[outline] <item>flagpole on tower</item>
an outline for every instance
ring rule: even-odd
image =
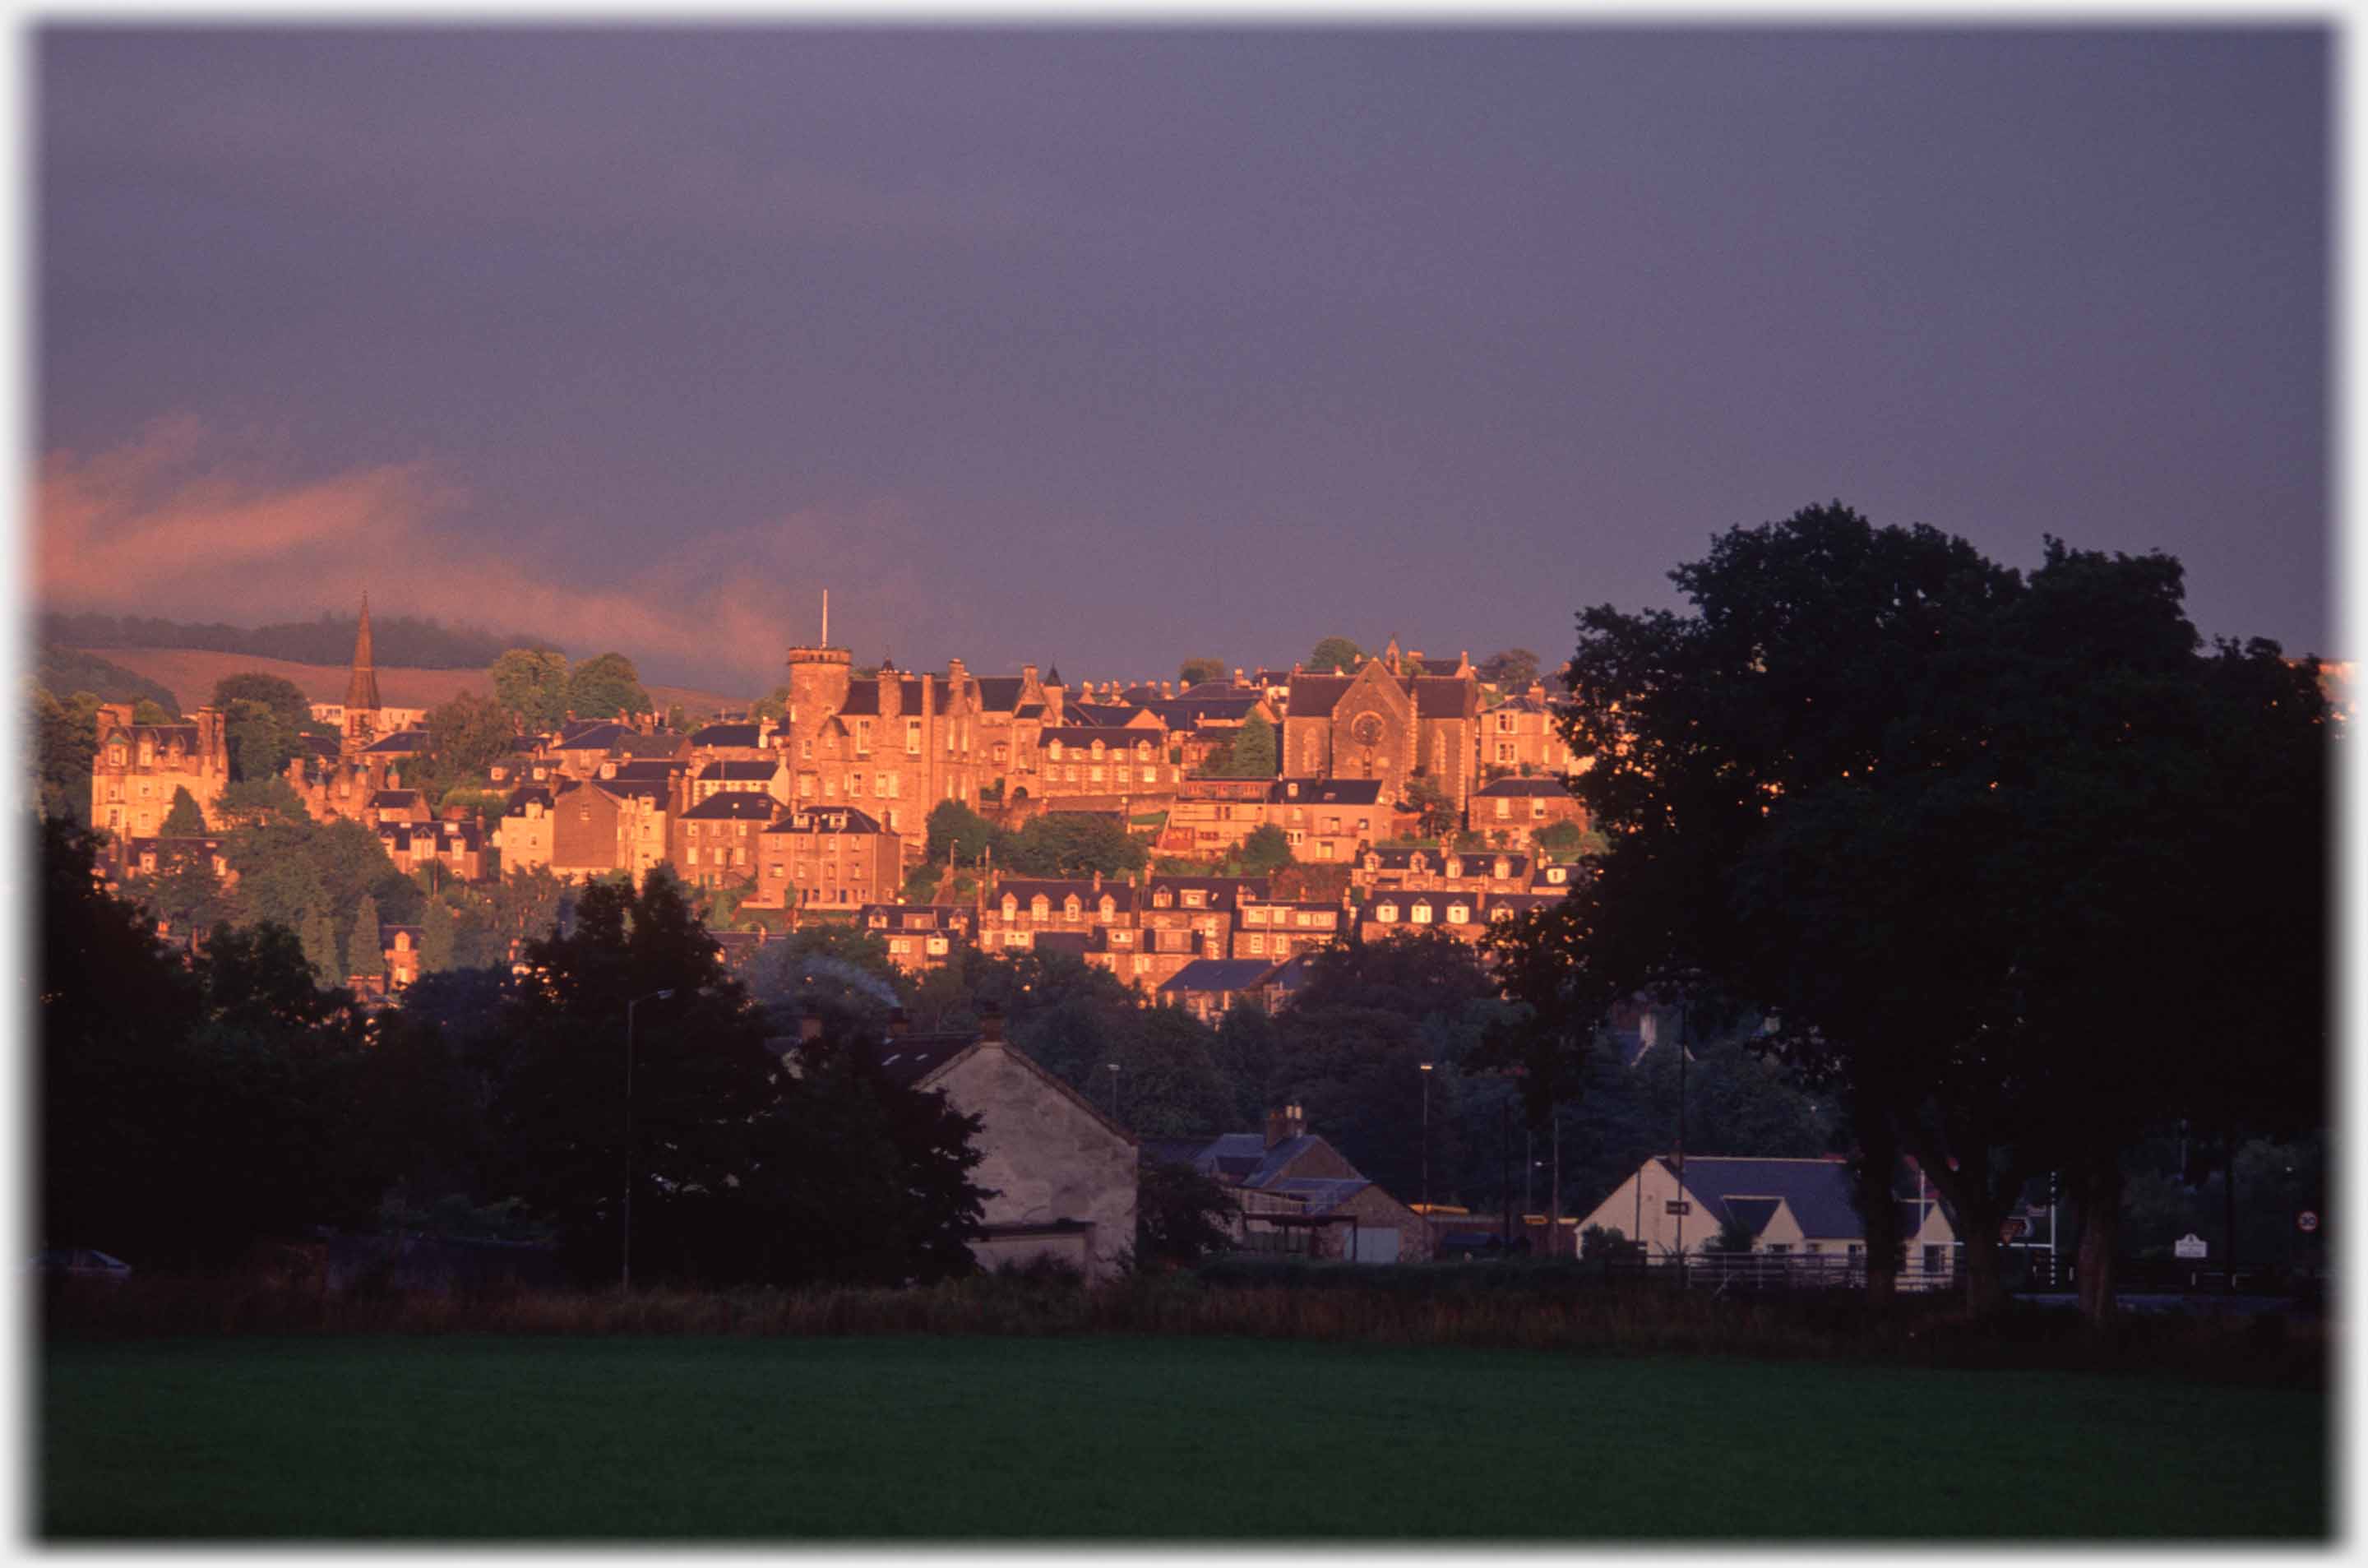
[[[828,619],[828,591],[825,586],[823,592],[821,645],[826,648],[829,644],[827,629]]]

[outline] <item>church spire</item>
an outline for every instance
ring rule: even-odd
[[[374,671],[372,643],[366,592],[362,601],[351,671],[345,699],[349,731],[353,729],[356,714],[362,712],[375,713],[381,706]]]

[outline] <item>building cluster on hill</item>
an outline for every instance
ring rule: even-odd
[[[1311,947],[1427,926],[1475,941],[1491,922],[1567,892],[1569,867],[1547,863],[1532,846],[1540,832],[1585,818],[1562,779],[1574,767],[1540,685],[1499,697],[1482,684],[1467,654],[1448,662],[1389,646],[1351,673],[1264,669],[1192,684],[1087,682],[1070,689],[1055,668],[982,676],[952,658],[942,672],[855,671],[846,648],[791,647],[779,716],[729,716],[677,730],[652,714],[571,718],[548,733],[521,733],[475,783],[504,800],[496,814],[438,807],[404,777],[433,744],[419,713],[381,700],[365,603],[343,703],[332,704],[338,738],[305,740],[284,779],[313,821],[353,820],[374,831],[396,869],[468,881],[538,868],[573,882],[668,864],[693,887],[734,892],[741,909],[850,917],[884,936],[899,966],[926,970],[963,942],[989,949],[1066,950],[1143,990],[1205,1011],[1290,984],[1282,966]],[[923,857],[929,811],[952,801],[1010,830],[1045,814],[1100,817],[1143,837],[1157,854],[1217,869],[1261,828],[1274,828],[1301,865],[1334,867],[1338,896],[1277,898],[1263,878],[1145,876],[1062,881],[982,869],[963,901],[905,904],[905,881]],[[159,830],[176,790],[186,789],[211,822],[231,768],[222,715],[207,707],[183,724],[136,725],[125,706],[101,709],[91,820],[109,831],[120,869],[154,869]],[[1422,827],[1433,847],[1389,846]]]

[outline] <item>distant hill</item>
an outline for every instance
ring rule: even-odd
[[[154,700],[172,714],[183,711],[175,692],[145,676],[83,651],[44,643],[40,647],[35,679],[54,697],[63,699],[85,690],[106,700],[135,703],[143,699]]]
[[[184,623],[145,617],[51,612],[40,617],[40,632],[42,642],[87,650],[176,649],[245,654],[311,665],[344,665],[351,658],[359,617],[324,612],[317,620],[278,623],[249,629],[217,623]],[[374,659],[379,665],[444,670],[484,670],[502,652],[512,647],[557,648],[550,640],[523,634],[499,634],[474,628],[449,628],[433,619],[374,615],[372,620]]]
[[[349,676],[350,642],[335,663],[294,662],[238,653],[173,648],[109,649],[103,662],[138,677],[188,693],[191,707],[206,702],[221,678],[239,672],[259,672],[289,679],[312,701],[342,702]],[[387,706],[429,708],[441,705],[466,688],[491,697],[491,686],[485,668],[456,669],[393,665],[381,661],[374,664],[381,699]],[[751,699],[643,681],[642,686],[662,708],[678,703],[692,716],[727,710],[746,710]],[[373,640],[375,645],[378,622],[373,616]]]

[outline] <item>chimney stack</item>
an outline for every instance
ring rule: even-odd
[[[798,1025],[800,1041],[810,1042],[819,1040],[823,1032],[823,1020],[818,1014],[810,1010],[801,1015]]]
[[[1001,1044],[1003,1040],[1003,1017],[999,1007],[990,1004],[982,1009],[979,1027],[980,1041]]]
[[[1291,1139],[1304,1135],[1304,1109],[1297,1104],[1290,1104],[1268,1112],[1266,1130],[1266,1147],[1271,1149]]]

